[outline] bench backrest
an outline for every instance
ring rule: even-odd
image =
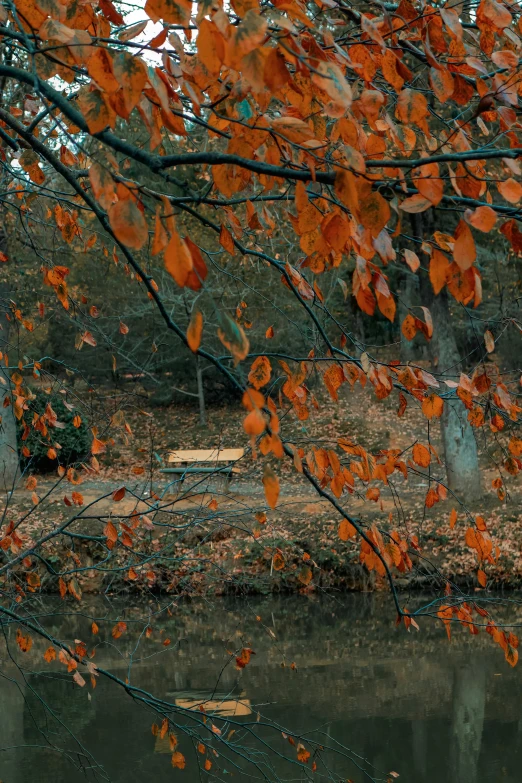
[[[244,449],[240,448],[232,449],[216,449],[198,450],[179,450],[168,452],[168,463],[203,463],[226,462],[232,462],[241,459],[244,455]]]

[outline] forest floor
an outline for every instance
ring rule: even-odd
[[[80,487],[63,487],[39,508],[34,520],[51,518],[56,525],[73,511],[63,503],[63,493],[80,490],[90,516],[122,518],[136,511],[150,515],[155,502],[166,525],[191,522],[183,536],[176,532],[175,556],[199,556],[199,567],[191,569],[185,564],[175,579],[167,562],[156,583],[177,592],[266,592],[286,590],[379,589],[383,582],[359,565],[359,544],[352,540],[345,543],[338,538],[339,515],[287,461],[270,460],[280,480],[281,492],[276,510],[266,507],[262,481],[262,459],[243,458],[241,471],[228,486],[221,477],[192,477],[180,485],[179,477],[160,473],[169,449],[226,448],[249,447],[242,425],[244,413],[238,401],[207,407],[207,423],[201,427],[195,404],[127,409],[125,416],[133,434],[122,433],[108,453],[100,458],[100,471],[86,479]],[[402,536],[418,535],[421,554],[411,575],[396,573],[397,586],[427,588],[434,579],[434,566],[447,579],[478,590],[476,553],[465,544],[465,534],[473,515],[482,515],[499,554],[494,565],[487,565],[488,588],[518,587],[522,586],[522,493],[519,479],[512,476],[505,502],[500,502],[491,484],[498,472],[494,463],[497,446],[493,439],[482,448],[483,495],[465,511],[450,497],[429,509],[423,504],[429,483],[426,477],[395,478],[388,488],[379,483],[381,495],[377,503],[365,499],[366,486],[357,481],[360,490],[339,500],[349,515],[391,531],[398,528]],[[350,437],[374,455],[382,449],[409,450],[416,441],[432,445],[440,456],[439,423],[429,425],[418,408],[410,404],[402,418],[398,418],[396,396],[379,402],[370,390],[343,391],[337,404],[323,399],[307,421],[298,421],[292,411],[284,418],[284,438],[303,447],[318,442],[331,449],[340,435]],[[20,514],[31,508],[31,492],[25,491],[15,495],[14,508]],[[50,475],[38,477],[38,496],[43,497],[57,479]],[[444,467],[433,459],[431,476],[444,480]],[[111,493],[120,486],[126,486],[125,498],[115,505]],[[151,587],[147,582],[127,580],[127,586],[138,589]],[[453,507],[459,513],[456,525],[451,530],[449,520]],[[104,589],[99,579],[91,583],[90,589]],[[257,515],[266,512],[266,522],[260,524]]]

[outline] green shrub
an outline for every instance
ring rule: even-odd
[[[30,432],[27,438],[23,442],[24,420],[18,422],[18,443],[22,469],[28,468],[33,472],[44,473],[54,471],[60,465],[67,467],[85,459],[89,453],[91,441],[87,425],[83,417],[81,425],[77,428],[73,424],[73,418],[78,412],[69,410],[64,403],[61,395],[55,394],[48,395],[42,392],[37,392],[35,399],[29,402],[29,410],[25,412],[25,420],[30,427]],[[32,427],[33,413],[43,414],[49,403],[57,416],[58,422],[66,426],[63,428],[49,427],[46,437]],[[54,459],[49,458],[48,453],[50,447],[54,447],[58,456]],[[30,457],[23,457],[22,452],[23,445],[27,447],[30,453]],[[61,445],[60,449],[55,447],[56,442]]]

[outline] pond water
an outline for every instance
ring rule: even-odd
[[[243,726],[250,726],[274,748],[269,779],[276,774],[286,780],[327,779],[326,767],[333,773],[329,780],[370,780],[350,759],[326,749],[317,756],[318,772],[313,777],[309,766],[286,765],[284,754],[295,760],[296,751],[280,733],[265,726],[268,719],[307,741],[313,736],[330,748],[346,746],[358,755],[358,765],[384,780],[391,770],[400,774],[399,783],[519,783],[522,778],[522,709],[521,668],[511,669],[488,637],[471,637],[457,628],[450,644],[439,624],[424,618],[419,632],[396,628],[389,599],[376,595],[353,595],[340,598],[294,597],[201,601],[179,606],[157,623],[150,641],[139,635],[144,626],[129,622],[129,630],[117,641],[111,637],[109,623],[122,616],[123,606],[94,601],[85,608],[85,617],[68,616],[65,605],[41,604],[41,621],[47,629],[70,641],[80,638],[97,645],[95,661],[124,679],[128,675],[129,653],[133,653],[132,683],[184,708],[204,703],[224,733],[234,719],[238,740]],[[178,732],[179,748],[187,758],[185,770],[172,769],[168,740],[151,734],[152,714],[132,701],[121,687],[100,678],[96,688],[76,686],[58,663],[46,664],[36,641],[30,653],[16,655],[21,671],[10,662],[6,648],[1,652],[0,707],[0,780],[4,783],[72,783],[107,779],[120,783],[135,783],[139,781],[262,780],[260,768],[252,776],[214,755],[210,776],[201,770],[202,761],[191,741]],[[242,672],[230,664],[230,651],[249,645],[257,653]],[[95,638],[90,633],[91,616],[111,618]],[[8,629],[8,647],[15,654],[14,628]],[[44,701],[53,715],[41,708]]]

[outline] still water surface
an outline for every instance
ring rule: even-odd
[[[424,619],[420,633],[395,628],[393,611],[386,597],[355,595],[335,600],[303,597],[221,600],[183,605],[157,626],[172,640],[167,649],[157,641],[138,646],[132,673],[132,682],[180,705],[189,706],[208,698],[224,719],[233,713],[238,721],[254,720],[258,712],[297,733],[320,728],[329,741],[343,743],[383,772],[400,772],[399,783],[518,783],[522,780],[522,695],[520,666],[512,671],[488,639],[477,642],[458,629],[450,645],[439,625]],[[44,748],[43,727],[61,748],[76,749],[59,723],[69,728],[103,767],[107,779],[120,783],[183,781],[190,783],[209,778],[198,771],[195,752],[182,737],[179,748],[188,758],[185,770],[172,769],[168,744],[151,734],[152,716],[133,704],[122,689],[101,680],[95,690],[74,686],[60,667],[47,666],[33,647],[23,678],[0,679],[0,780],[4,783],[72,783],[99,780],[91,768],[79,772],[63,753]],[[124,679],[127,673],[127,653],[134,648],[138,634],[131,629],[123,647],[101,628],[95,660]],[[242,673],[225,664],[230,658],[228,651],[249,643],[257,654]],[[367,780],[355,767],[333,757],[326,760],[334,772],[357,783]],[[86,639],[91,646],[90,618],[78,619],[68,637]],[[63,636],[71,618],[61,617],[46,622],[46,627]],[[247,775],[221,768],[219,780],[247,780]],[[278,751],[288,753],[288,745],[278,732],[271,737]],[[41,709],[41,699],[51,706],[59,724],[48,719]],[[93,602],[87,612],[99,617],[108,609]],[[291,771],[293,780],[308,779],[296,766]],[[12,674],[3,651],[1,670]]]

